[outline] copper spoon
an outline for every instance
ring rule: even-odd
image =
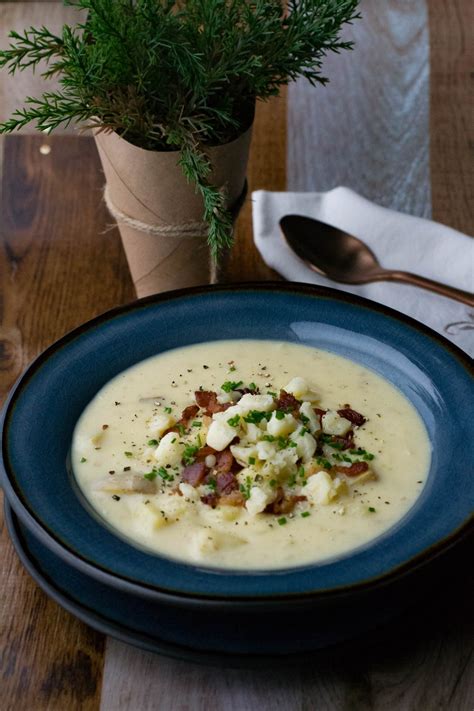
[[[288,245],[312,270],[335,281],[350,284],[361,284],[379,281],[391,281],[402,282],[423,288],[474,307],[474,295],[467,292],[409,272],[386,269],[381,266],[372,251],[364,242],[340,229],[315,219],[298,215],[286,215],[281,219],[279,224]]]

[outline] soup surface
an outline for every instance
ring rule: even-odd
[[[415,408],[395,387],[373,372],[343,357],[306,346],[275,341],[215,341],[165,352],[135,365],[105,385],[84,411],[76,426],[72,446],[72,466],[78,485],[93,508],[114,531],[136,545],[173,558],[216,567],[242,569],[272,569],[303,565],[346,554],[374,539],[400,520],[419,496],[427,477],[431,448],[425,428]]]

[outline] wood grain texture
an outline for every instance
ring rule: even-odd
[[[5,592],[0,603],[2,709],[62,711],[68,709],[115,711],[209,711],[274,711],[376,711],[388,707],[398,711],[471,711],[474,706],[471,584],[453,582],[450,596],[435,589],[426,609],[415,611],[365,654],[359,653],[344,661],[283,672],[216,671],[147,654],[108,639],[103,670],[103,639],[49,601],[21,569],[2,526],[0,541],[0,571]],[[5,140],[4,187],[0,221],[0,276],[1,282],[0,385],[3,395],[31,357],[78,322],[134,296],[116,230],[102,233],[109,219],[99,198],[102,180],[93,143],[88,139],[18,137]],[[370,130],[356,129],[361,146],[351,157],[350,167],[328,148],[321,150],[318,135],[303,122],[298,130],[294,116],[300,111],[318,121],[318,106],[310,108],[305,94],[298,109],[298,88],[290,89],[290,137],[286,144],[286,101],[259,105],[249,175],[250,189],[286,189],[285,153],[293,189],[324,189],[331,184],[313,184],[313,157],[322,150],[327,171],[339,164],[342,176],[330,175],[379,201],[420,214],[430,205],[425,136],[421,136],[404,174],[399,172],[396,136],[404,147],[403,119],[411,132],[416,118],[402,109],[402,104],[427,91],[425,68],[413,46],[419,41],[425,53],[426,27],[416,28],[412,21],[424,0],[388,0],[383,3],[365,0],[363,10],[368,26],[364,41],[381,42],[388,55],[378,48],[380,62],[362,61],[364,78],[375,87],[370,92],[360,79],[359,87],[369,103],[365,113],[345,99],[321,108],[326,133],[330,131],[351,150],[355,130],[348,118],[359,114],[369,122]],[[472,188],[472,174],[467,153],[469,96],[466,90],[467,26],[472,4],[467,0],[430,0],[431,62],[440,76],[437,90],[431,83],[433,214],[440,220],[469,232],[474,227],[466,203]],[[255,252],[251,236],[251,206],[249,201],[238,220],[236,245],[221,278],[232,281],[272,276]],[[398,98],[388,97],[374,66],[393,73]],[[352,53],[341,76],[354,81],[359,59]],[[383,130],[378,128],[368,108],[383,103]],[[345,56],[334,57],[333,88]],[[290,143],[298,138],[301,162],[295,162]],[[403,66],[418,57],[418,76]],[[314,97],[325,101],[330,88],[315,90]],[[41,144],[51,145],[50,155],[39,154]],[[305,143],[295,135],[297,130],[305,131]],[[391,118],[386,111],[392,106],[397,116]],[[394,150],[385,154],[386,140]],[[375,104],[372,92],[380,92]]]
[[[431,50],[431,74],[430,85],[431,107],[430,135],[432,199],[433,205],[433,218],[470,235],[474,236],[474,4],[468,0],[452,0],[448,2],[428,0]]]
[[[0,388],[3,397],[27,363],[50,343],[81,322],[134,296],[119,238],[115,229],[101,234],[109,219],[101,200],[102,177],[94,144],[89,138],[68,137],[49,139],[29,137],[7,137],[4,142],[0,245],[1,309],[0,342]],[[13,550],[2,522],[0,545],[0,566],[3,590],[0,606],[2,641],[1,647],[2,709],[36,710],[49,709],[94,710],[98,708],[102,674],[104,639],[55,605],[40,591],[23,570]],[[40,154],[40,147],[47,145],[52,149],[48,155]]]
[[[344,37],[356,42],[354,51],[329,55],[324,62],[324,74],[330,78],[329,86],[313,88],[305,81],[299,81],[289,88],[288,145],[288,189],[298,191],[324,191],[339,185],[348,186],[381,205],[424,217],[430,217],[429,145],[429,48],[426,4],[424,0],[362,0],[360,7],[363,18],[344,31]]]
[[[469,585],[460,565],[461,575],[454,576],[449,590],[440,585],[438,594],[421,606],[417,606],[401,619],[390,625],[363,646],[339,657],[328,655],[325,661],[302,663],[299,667],[259,670],[215,669],[168,659],[134,649],[108,637],[102,696],[101,711],[129,710],[206,711],[272,711],[276,708],[285,711],[378,711],[387,708],[403,711],[471,711],[474,703],[474,688],[472,682],[472,641],[473,629],[471,608],[472,580]]]
[[[8,35],[11,29],[20,32],[31,26],[38,27],[45,25],[54,33],[60,33],[64,23],[74,24],[80,19],[80,13],[72,7],[65,7],[62,2],[0,2],[0,48],[7,48],[9,44]],[[41,67],[35,73],[28,69],[11,76],[4,70],[0,74],[0,122],[10,117],[15,110],[23,106],[27,96],[39,97],[44,91],[51,91],[56,89],[58,85],[56,80],[42,80],[41,75]],[[21,134],[36,133],[36,127],[32,123],[21,130]],[[74,132],[74,127],[60,128],[56,134],[66,133],[70,134]]]

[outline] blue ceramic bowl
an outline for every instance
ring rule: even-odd
[[[366,300],[339,292],[295,284],[266,284],[208,287],[157,295],[108,312],[63,337],[33,363],[16,386],[3,412],[3,484],[8,500],[24,526],[60,559],[99,581],[127,592],[161,600],[227,601],[266,605],[287,600],[313,600],[384,585],[422,567],[471,531],[474,496],[473,477],[474,447],[474,385],[471,362],[461,351],[419,323]],[[115,375],[135,363],[162,351],[198,342],[234,338],[255,338],[303,343],[343,355],[376,371],[399,388],[418,410],[428,430],[433,449],[429,478],[417,503],[397,525],[365,547],[328,562],[272,572],[222,571],[178,562],[142,551],[125,542],[89,514],[72,488],[66,465],[73,430],[80,414],[99,389]]]

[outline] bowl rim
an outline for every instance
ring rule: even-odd
[[[292,294],[339,301],[381,314],[415,330],[430,338],[450,354],[467,373],[474,378],[474,361],[464,351],[435,331],[414,319],[391,308],[370,300],[341,290],[295,282],[258,281],[213,285],[206,285],[164,292],[139,299],[110,309],[69,331],[51,344],[32,361],[14,384],[3,407],[1,416],[2,442],[1,473],[2,485],[9,502],[18,517],[36,537],[57,555],[81,571],[101,581],[128,592],[146,597],[188,604],[190,600],[213,604],[219,601],[224,604],[266,604],[270,602],[299,601],[328,596],[343,595],[386,585],[430,563],[458,542],[469,536],[474,529],[474,515],[469,516],[454,530],[401,564],[395,566],[376,576],[354,583],[343,584],[336,587],[288,593],[277,593],[266,595],[245,595],[194,593],[171,590],[131,579],[121,574],[106,570],[82,557],[79,553],[70,549],[52,532],[48,530],[22,500],[15,489],[13,469],[8,457],[5,444],[11,413],[16,401],[37,371],[52,355],[85,332],[120,315],[129,314],[149,305],[172,301],[184,298],[220,292],[250,292]]]

